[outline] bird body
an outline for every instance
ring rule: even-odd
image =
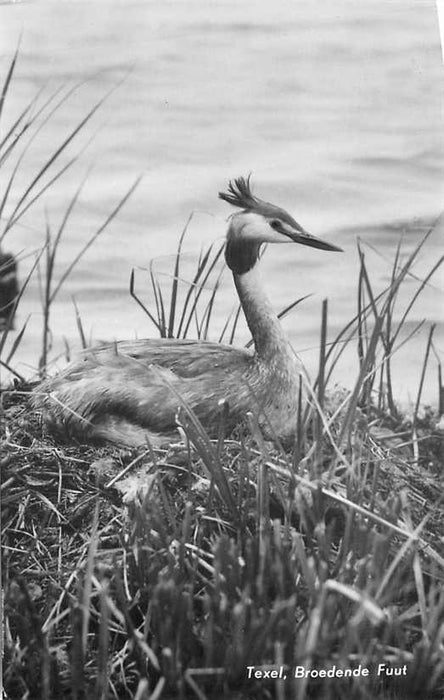
[[[227,431],[244,421],[248,411],[255,413],[265,436],[289,441],[295,432],[298,403],[300,367],[278,319],[264,292],[257,266],[261,244],[293,241],[329,250],[339,249],[307,234],[285,210],[253,197],[248,179],[239,178],[230,184],[228,193],[221,193],[219,197],[243,210],[231,216],[227,234],[225,256],[228,267],[232,270],[235,285],[254,343],[254,351],[201,340],[153,339],[105,343],[84,351],[79,359],[69,364],[59,375],[42,383],[34,393],[33,406],[43,409],[45,421],[51,428],[84,441],[108,441],[132,446],[171,439],[176,427],[178,408],[183,405],[192,410],[211,435],[216,433],[220,422],[220,401],[227,403]]]

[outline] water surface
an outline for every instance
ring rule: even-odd
[[[363,240],[378,292],[388,281],[400,234],[406,256],[443,209],[443,72],[435,2],[323,2],[319,0],[288,2],[182,0],[161,3],[148,0],[58,0],[0,5],[0,38],[2,64],[5,68],[22,31],[21,52],[5,115],[9,122],[41,88],[45,96],[60,86],[80,85],[68,101],[57,111],[29,148],[17,181],[15,197],[52,150],[102,96],[116,87],[70,154],[92,139],[75,168],[45,195],[44,202],[7,236],[5,248],[24,255],[40,248],[45,236],[45,217],[56,227],[81,178],[89,174],[59,253],[58,275],[139,174],[144,177],[128,204],[71,275],[53,309],[54,355],[63,351],[63,335],[72,347],[79,344],[72,299],[76,298],[88,337],[106,339],[151,335],[155,332],[127,292],[131,268],[138,268],[138,284],[146,302],[150,301],[143,270],[154,256],[158,271],[171,269],[171,255],[189,214],[194,211],[185,243],[189,268],[202,246],[222,240],[230,208],[216,197],[231,177],[252,172],[257,194],[286,207],[307,229],[344,247],[345,254],[329,254],[306,248],[269,249],[263,261],[265,281],[277,310],[302,295],[313,294],[284,322],[295,347],[311,372],[316,365],[322,298],[329,297],[330,337],[356,312],[357,238]],[[42,325],[37,279],[30,286],[21,309],[19,324],[31,315],[17,369],[27,374],[36,365]],[[415,394],[428,331],[426,325],[400,353],[395,378],[403,400]],[[443,350],[443,276],[439,273],[413,310],[407,332],[424,318],[436,323],[436,349]],[[421,278],[442,252],[442,225],[435,230],[414,271]],[[224,276],[213,336],[236,301],[228,273]],[[339,369],[336,380],[349,386],[356,373],[356,354],[350,351]],[[427,376],[426,397],[436,402],[436,361]],[[23,277],[32,257],[26,257],[20,265]],[[413,277],[405,286],[404,296],[414,289]],[[249,337],[243,329],[238,342]]]

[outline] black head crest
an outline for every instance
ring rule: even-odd
[[[229,182],[228,188],[228,192],[220,192],[218,197],[230,204],[248,211],[254,212],[268,218],[275,217],[287,222],[292,226],[299,228],[299,226],[290,214],[280,207],[255,197],[251,192],[250,183],[251,173],[247,178],[239,177]]]
[[[232,205],[243,209],[256,210],[260,204],[259,200],[253,196],[250,186],[250,182],[251,174],[247,178],[241,177],[235,179],[229,182],[228,188],[228,192],[220,192],[218,197]]]

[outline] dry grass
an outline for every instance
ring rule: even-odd
[[[216,697],[274,697],[377,698],[385,690],[390,698],[439,697],[444,687],[442,644],[444,617],[442,538],[444,533],[439,479],[442,447],[431,416],[420,426],[421,464],[412,464],[412,448],[403,441],[406,425],[385,427],[386,419],[362,416],[346,461],[337,465],[335,453],[324,444],[322,478],[312,480],[310,458],[293,468],[291,458],[245,434],[218,447],[218,463],[225,476],[227,492],[223,493],[205,450],[179,444],[162,451],[133,451],[53,444],[26,409],[26,395],[13,392],[4,396],[7,423],[2,464],[4,579],[6,583],[5,616],[5,684],[9,697],[81,698]],[[338,679],[305,684],[290,678],[290,670],[299,664],[314,668],[370,666],[383,662],[409,666],[406,679],[359,678],[347,683]],[[288,680],[248,680],[247,666],[286,666]],[[117,477],[131,462],[139,478]]]

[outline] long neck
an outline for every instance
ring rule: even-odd
[[[231,269],[238,294],[249,328],[253,338],[256,352],[259,358],[271,363],[284,355],[293,357],[293,353],[275,312],[264,291],[259,272],[259,261],[260,243],[256,240],[240,239],[238,234],[242,232],[242,216],[232,218],[225,248],[225,256],[228,267]]]
[[[233,271],[234,281],[247,322],[254,341],[256,352],[259,358],[270,361],[276,359],[279,355],[292,353],[290,346],[275,312],[272,307],[264,291],[257,264],[245,273],[239,274]]]

